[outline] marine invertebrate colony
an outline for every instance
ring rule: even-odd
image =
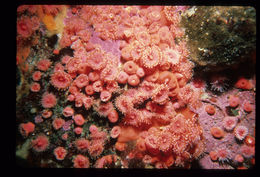
[[[205,127],[201,127],[199,120],[199,115],[196,111],[202,109],[211,120],[218,116],[219,107],[212,103],[203,104],[202,99],[203,94],[207,91],[204,86],[199,86],[192,82],[194,64],[189,58],[190,52],[186,45],[185,31],[181,26],[181,15],[189,7],[183,6],[131,6],[45,5],[26,5],[18,8],[17,36],[19,52],[19,58],[24,53],[23,42],[34,46],[24,61],[28,66],[28,70],[24,70],[29,89],[18,100],[17,121],[19,122],[20,144],[27,139],[30,145],[25,159],[35,159],[35,165],[53,167],[96,168],[129,168],[133,167],[156,168],[190,168],[193,161],[202,158],[206,149],[204,134]],[[241,125],[237,125],[237,119],[227,116],[223,123],[225,133],[220,126],[216,125],[207,130],[216,139],[220,141],[234,129],[234,134],[237,139],[246,141],[248,146],[253,147],[253,137],[247,137],[249,131]],[[240,98],[230,95],[229,100],[229,107],[236,109],[243,105],[243,109],[247,115],[255,111],[249,101],[240,104]],[[222,149],[211,150],[210,156],[213,161],[226,162],[231,159],[228,150]],[[217,79],[212,78],[212,88],[221,92],[225,92],[225,78],[218,77]],[[250,158],[254,156],[252,149],[243,147],[240,151],[244,158]],[[243,89],[249,88],[243,80],[237,82],[236,87]],[[20,114],[22,109],[27,111],[24,115]],[[26,99],[29,104],[23,104]],[[33,43],[33,39],[38,41]]]

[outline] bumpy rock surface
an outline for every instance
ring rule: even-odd
[[[252,7],[226,6],[194,6],[189,9],[183,14],[182,23],[185,28],[188,39],[188,42],[191,53],[191,59],[196,63],[198,68],[204,71],[207,71],[211,70],[218,71],[228,67],[240,64],[242,62],[253,60],[255,59],[256,39],[256,10]]]

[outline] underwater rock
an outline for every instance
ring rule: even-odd
[[[185,28],[188,40],[187,42],[191,53],[191,60],[195,62],[200,71],[219,71],[226,68],[239,65],[240,63],[252,60],[255,60],[256,40],[256,12],[254,7],[230,6],[195,6],[192,7],[182,14],[182,24]]]

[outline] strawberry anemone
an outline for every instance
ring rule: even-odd
[[[138,66],[135,62],[131,61],[126,61],[128,62],[124,63],[123,68],[126,73],[132,75],[130,74],[135,74],[137,72]]]
[[[102,49],[97,49],[90,51],[87,62],[92,69],[96,70],[100,70],[104,68],[106,64],[107,60],[103,51],[100,50]]]
[[[133,108],[133,104],[131,100],[131,97],[126,96],[124,95],[120,95],[120,96],[116,98],[115,105],[118,110],[122,113],[125,114],[129,109]]]
[[[143,52],[143,54],[141,60],[142,65],[147,68],[151,68],[149,69],[156,67],[160,62],[162,57],[161,50],[158,46],[154,45],[150,47],[147,47]]]
[[[51,76],[51,84],[58,89],[64,89],[68,88],[72,80],[71,76],[67,73],[63,71],[57,71],[59,72],[54,72]]]

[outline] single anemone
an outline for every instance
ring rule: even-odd
[[[55,95],[51,93],[45,92],[42,97],[41,102],[42,106],[45,108],[51,108],[55,106],[57,102],[56,96]]]
[[[169,42],[170,39],[172,39],[172,36],[168,27],[169,26],[162,26],[158,31],[158,33],[160,37],[161,42],[167,42],[165,43]]]
[[[218,139],[219,139],[223,138],[225,134],[223,130],[219,127],[212,127],[210,130],[211,135],[215,138]]]
[[[47,71],[50,66],[52,63],[49,59],[44,59],[40,60],[37,64],[37,68],[42,71]]]
[[[85,96],[86,97],[82,98],[82,101],[86,110],[89,110],[93,104],[94,100],[93,97]]]
[[[96,102],[93,106],[94,109],[100,116],[107,117],[110,112],[114,109],[113,104],[111,102],[103,103],[99,101],[100,102]]]
[[[255,147],[248,146],[246,145],[242,145],[239,150],[242,155],[246,158],[253,158],[251,157],[255,156]]]
[[[179,64],[180,60],[180,54],[178,53],[179,52],[170,48],[168,48],[164,50],[164,57],[166,57],[166,61],[172,65],[176,65]]]
[[[67,150],[65,148],[58,146],[60,147],[55,148],[53,152],[57,160],[64,160],[64,159],[67,154]]]
[[[234,129],[237,124],[237,117],[234,117],[228,116],[224,118],[223,123],[223,127],[226,129],[224,130],[230,131]]]
[[[118,82],[117,83],[114,79],[114,81],[107,83],[106,84],[105,89],[110,92],[112,93],[117,92],[119,87]]]
[[[78,58],[73,57],[73,58],[70,59],[66,64],[65,68],[66,68],[68,73],[73,73],[77,72],[79,64],[81,63],[80,59]]]
[[[98,157],[103,151],[104,150],[104,146],[102,142],[98,141],[92,141],[91,140],[90,145],[88,149],[88,153],[89,151],[90,156],[94,157]]]
[[[65,120],[61,118],[55,118],[52,123],[54,129],[57,130],[61,128],[63,128],[61,127],[65,124]]]
[[[51,76],[51,84],[58,89],[67,89],[65,88],[69,87],[70,84],[72,80],[71,76],[67,73],[63,71],[57,71],[59,72],[54,72]]]
[[[47,147],[48,149],[50,142],[49,144],[49,139],[46,135],[42,134],[39,134],[35,139],[31,140],[31,146],[34,151],[38,152],[42,152],[46,150],[47,150]]]
[[[128,62],[124,63],[123,68],[126,73],[130,75],[135,74],[136,74],[136,72],[138,68],[138,66],[135,62],[131,61],[126,61]]]
[[[231,158],[231,154],[229,150],[225,147],[220,147],[215,151],[217,152],[218,160],[221,164],[222,163],[229,162]]]
[[[186,126],[185,117],[181,114],[177,114],[173,119],[170,125],[169,124],[170,130],[173,134],[183,134],[186,130]]]
[[[235,87],[241,89],[248,90],[252,89],[253,86],[251,82],[247,79],[243,77],[240,77],[236,83],[235,82]]]
[[[40,88],[40,84],[36,82],[33,82],[30,87],[30,90],[33,92],[39,92],[41,87]]]
[[[120,71],[117,77],[117,82],[121,84],[126,84],[128,80],[129,75],[125,72],[124,71]]]
[[[103,90],[102,92],[101,90],[100,97],[101,101],[105,102],[109,101],[112,95],[111,92],[107,91],[108,90]]]
[[[120,135],[121,131],[121,130],[120,126],[114,126],[111,131],[110,134],[110,135],[112,138],[116,138]]]
[[[85,74],[81,74],[78,76],[77,77],[75,80],[75,83],[78,88],[81,88],[87,86],[89,84],[89,80],[87,75]]]
[[[133,104],[132,102],[131,97],[126,96],[124,95],[120,95],[122,96],[117,97],[115,101],[115,105],[116,107],[121,113],[126,114],[128,111],[129,110],[133,108]]]
[[[132,42],[131,45],[132,47],[130,52],[131,54],[131,59],[136,62],[141,58],[143,50],[145,49],[144,45],[140,43],[140,42],[136,40],[137,41]]]
[[[101,92],[103,89],[103,82],[100,80],[96,81],[95,81],[92,86],[93,86],[93,90],[96,92]]]
[[[99,70],[103,69],[106,65],[107,59],[107,57],[106,57],[104,52],[100,50],[96,49],[92,51],[89,54],[88,59],[87,61],[90,67],[95,70]]]
[[[234,130],[234,134],[237,139],[241,141],[244,140],[245,136],[246,137],[248,133],[248,128],[242,125],[237,126]]]
[[[208,86],[211,91],[217,94],[220,94],[228,90],[229,86],[229,79],[226,77],[222,75],[214,75],[210,78]]]
[[[157,155],[159,153],[158,142],[157,137],[154,136],[154,135],[150,135],[146,137],[145,140],[146,150],[147,148],[148,152],[154,155]]]
[[[140,81],[139,77],[135,74],[131,75],[128,77],[128,84],[132,86],[137,86],[140,82]]]
[[[74,168],[89,168],[90,163],[88,157],[84,156],[80,154],[76,156],[73,160],[73,164]]]
[[[118,72],[118,71],[117,67],[112,64],[110,64],[106,66],[102,71],[100,77],[103,81],[107,82],[111,82],[115,80],[117,76]]]
[[[131,52],[133,47],[130,45],[128,45],[124,47],[121,49],[121,55],[123,59],[127,61],[132,59]]]
[[[160,63],[162,56],[161,50],[158,46],[154,45],[151,47],[147,47],[143,52],[143,54],[141,60],[142,65],[147,68],[154,68]]]
[[[140,31],[142,32],[137,33],[136,37],[139,42],[145,46],[148,46],[150,44],[151,38],[149,33],[145,31]]]
[[[127,112],[124,119],[124,124],[129,125],[136,127],[140,126],[142,123],[141,118],[140,120],[141,115],[141,111],[136,109],[132,109],[132,110]]]
[[[88,140],[84,138],[80,138],[80,139],[75,140],[74,145],[75,143],[75,146],[77,149],[78,150],[81,152],[86,152],[88,149],[90,144],[89,140]]]
[[[140,86],[138,90],[144,95],[146,95],[150,97],[150,95],[151,97],[154,91],[158,86],[159,85],[151,82],[145,81],[143,81]]]

